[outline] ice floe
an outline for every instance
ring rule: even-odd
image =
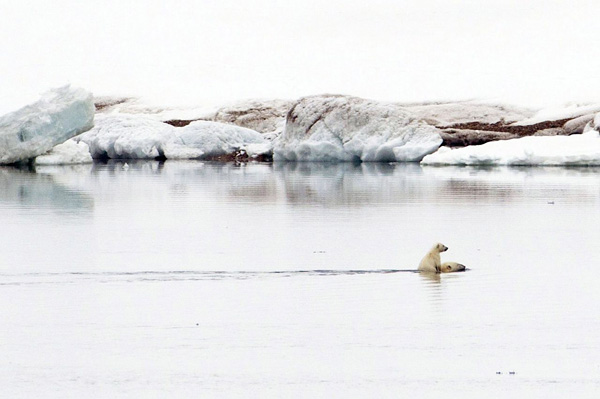
[[[423,156],[436,150],[443,143],[437,129],[421,121],[405,108],[395,104],[378,102],[347,96],[325,95],[301,98],[288,113],[284,132],[274,144],[274,161],[420,161]]]
[[[489,142],[482,145],[465,147],[452,150],[446,147],[442,147],[436,152],[427,156],[422,160],[420,164],[439,165],[509,165],[578,166],[600,165],[600,141],[599,132],[590,127],[582,134],[567,136],[534,136],[502,141]]]
[[[173,127],[143,115],[111,115],[97,114],[94,128],[78,137],[77,139],[87,144],[93,158],[132,159],[153,159],[160,156],[163,144],[173,135]]]
[[[241,150],[245,150],[248,145],[266,144],[266,141],[261,134],[253,130],[232,125],[207,121],[195,121],[184,127],[178,128],[173,128],[174,133],[164,145],[164,154],[167,159],[198,159],[215,156],[231,154]]]
[[[45,154],[39,156],[35,158],[35,165],[57,165],[80,164],[91,163],[93,160],[88,145],[83,142],[79,142],[73,139],[71,139],[54,147],[52,150]]]
[[[65,86],[47,92],[36,102],[0,117],[0,164],[9,164],[27,160],[47,152],[55,146],[64,142],[74,136],[90,129],[93,125],[95,111],[92,94],[82,89]]]
[[[261,134],[253,130],[215,122],[203,121],[195,121],[184,127],[175,127],[143,115],[106,114],[97,116],[95,128],[77,138],[89,146],[91,154],[95,158],[130,159],[152,159],[156,158],[175,159],[201,159],[209,157],[229,154],[244,149],[249,145],[261,145],[267,143]]]

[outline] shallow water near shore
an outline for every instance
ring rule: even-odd
[[[600,168],[445,168],[382,164],[256,164],[242,165],[168,161],[119,163],[39,168],[34,172],[0,167],[0,211],[2,254],[0,261],[0,386],[7,397],[63,398],[68,397],[339,397],[594,397],[600,388],[600,282],[597,251],[600,234]],[[412,273],[422,256],[438,241],[449,247],[441,261],[457,261],[470,267],[467,272],[433,276]]]

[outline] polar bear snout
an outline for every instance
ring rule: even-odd
[[[437,246],[438,251],[440,252],[444,252],[448,250],[448,247],[440,243],[438,243]]]
[[[466,270],[466,266],[461,264],[458,264],[457,266],[457,270],[459,271],[463,271]]]
[[[455,262],[446,262],[442,264],[440,271],[443,273],[457,272],[464,271],[466,270],[466,266],[462,264]]]

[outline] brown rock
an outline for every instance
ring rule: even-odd
[[[472,145],[479,145],[490,141],[514,139],[519,137],[521,137],[515,134],[507,132],[489,131],[480,130],[460,129],[446,128],[439,133],[443,140],[443,146],[454,147],[462,147]]]

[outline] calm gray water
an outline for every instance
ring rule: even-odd
[[[301,164],[236,166],[195,162],[137,163],[41,168],[36,173],[0,168],[0,213],[2,253],[0,260],[0,386],[5,397],[218,397],[228,398],[403,397],[595,397],[600,390],[600,285],[597,248],[600,237],[600,169],[527,168],[497,169],[443,168],[381,164],[345,165]],[[469,271],[434,278],[400,270],[415,269],[420,259],[438,240],[450,248],[441,258],[467,264]]]

